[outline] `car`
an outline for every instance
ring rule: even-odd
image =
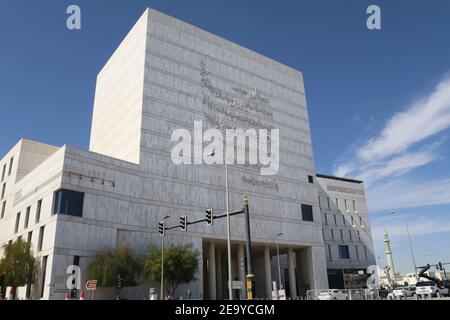
[[[412,297],[415,293],[415,289],[408,287],[399,286],[399,287],[394,288],[393,293],[393,297]]]
[[[416,294],[419,295],[430,295],[430,294],[435,297],[439,295],[448,296],[449,296],[449,289],[447,288],[442,287],[438,287],[436,282],[432,281],[418,281],[416,285]]]
[[[349,296],[341,290],[337,289],[329,289],[331,290],[324,291],[319,293],[318,298],[320,300],[349,300]]]
[[[370,295],[377,296],[381,299],[385,299],[388,297],[389,291],[389,290],[384,287],[380,286],[373,286],[368,289]]]

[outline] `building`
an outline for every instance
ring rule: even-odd
[[[326,255],[328,280],[330,288],[358,288],[365,285],[367,277],[365,277],[367,268],[372,265],[376,265],[371,231],[369,222],[367,202],[365,196],[364,186],[362,181],[317,174],[317,180],[319,187],[319,203],[322,216],[323,236]]]
[[[308,289],[328,289],[326,250],[322,232],[322,217],[319,205],[320,184],[316,181],[313,153],[302,74],[298,71],[188,24],[154,10],[147,9],[99,73],[97,79],[89,151],[64,145],[57,147],[22,139],[0,161],[3,170],[1,202],[0,243],[5,244],[20,237],[31,242],[40,264],[36,283],[29,288],[19,288],[18,297],[28,295],[36,299],[62,299],[67,291],[66,282],[68,265],[78,265],[81,269],[81,284],[86,283],[86,267],[96,253],[105,249],[128,245],[141,255],[145,255],[150,245],[159,245],[158,222],[169,214],[168,225],[178,225],[180,216],[187,215],[189,220],[204,219],[206,208],[213,208],[215,212],[225,212],[225,174],[223,165],[175,165],[171,159],[171,151],[174,145],[170,135],[178,128],[192,129],[194,121],[201,120],[206,128],[280,128],[280,155],[279,172],[275,175],[261,176],[256,165],[229,165],[230,210],[241,210],[243,194],[249,196],[256,297],[271,297],[272,285],[278,278],[275,240],[279,243],[280,253],[286,260],[282,280],[289,296],[304,295]],[[178,295],[190,288],[193,298],[218,299],[227,297],[226,221],[220,220],[210,226],[203,224],[192,225],[184,232],[178,229],[167,231],[165,243],[190,243],[201,252],[197,281],[179,288]],[[245,229],[243,216],[232,216],[231,221],[232,279],[243,282],[245,275],[240,264],[244,258]],[[149,287],[159,288],[159,284],[147,281],[137,287],[124,289],[122,294],[129,299],[148,298]],[[97,290],[96,298],[114,298],[114,288]],[[244,290],[235,290],[236,298],[244,298]],[[367,208],[361,209],[367,227]],[[361,244],[358,252],[364,257],[364,248]],[[346,263],[335,266],[348,268]]]

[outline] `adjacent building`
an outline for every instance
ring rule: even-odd
[[[96,253],[109,248],[129,246],[144,257],[150,245],[160,245],[158,222],[166,215],[168,225],[178,225],[180,216],[187,215],[189,220],[204,219],[206,207],[219,213],[225,211],[225,173],[223,165],[175,165],[171,159],[172,133],[179,128],[193,130],[194,121],[203,121],[204,128],[280,128],[280,168],[276,175],[261,176],[257,165],[229,165],[230,210],[241,210],[243,195],[249,196],[256,297],[272,297],[273,281],[278,281],[276,240],[283,258],[282,284],[290,296],[304,295],[306,291],[323,289],[340,284],[333,273],[361,270],[373,261],[373,251],[362,183],[338,178],[316,176],[302,73],[289,67],[167,15],[147,9],[99,73],[97,79],[89,151],[68,146],[56,147],[25,139],[20,140],[1,160],[0,243],[5,244],[20,237],[31,243],[39,263],[36,283],[18,291],[19,298],[27,296],[37,299],[63,299],[66,291],[67,267],[76,264],[82,269],[81,282],[86,283],[86,268]],[[226,223],[222,219],[211,226],[204,224],[191,225],[186,232],[177,229],[169,230],[165,237],[166,243],[191,243],[200,253],[199,270],[195,281],[180,288],[178,295],[190,288],[193,299],[227,299]],[[245,232],[243,216],[233,216],[231,220],[232,280],[244,282],[245,274],[243,268]],[[129,299],[147,299],[149,288],[160,284],[146,281],[138,287],[124,289],[122,294]],[[97,290],[96,298],[114,298],[114,288]],[[234,298],[245,298],[245,292],[237,287]]]

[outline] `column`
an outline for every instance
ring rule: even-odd
[[[271,268],[271,262],[270,249],[267,245],[264,248],[264,255],[265,277],[266,293],[266,297],[270,298],[272,295],[272,287]]]
[[[218,248],[216,251],[216,264],[217,270],[216,274],[217,284],[217,298],[219,299],[223,299],[223,289],[222,285],[223,275],[223,271],[222,254],[220,250]]]
[[[293,297],[297,296],[296,279],[295,274],[294,255],[293,249],[290,246],[288,249],[288,268],[289,276],[290,292],[290,296]]]
[[[209,299],[212,300],[216,300],[217,296],[216,295],[216,270],[215,261],[216,257],[215,256],[215,243],[213,242],[209,242],[208,249],[208,272],[209,294]]]
[[[241,281],[243,283],[244,287],[244,289],[240,290],[240,297],[241,299],[245,299],[246,298],[245,285],[245,266],[241,264],[244,262],[244,245],[242,244],[238,244],[238,249],[237,247],[238,255],[238,267],[239,281]]]

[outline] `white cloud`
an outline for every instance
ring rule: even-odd
[[[334,175],[354,177],[365,181],[367,187],[388,177],[399,177],[414,169],[428,164],[436,160],[439,156],[437,149],[441,142],[427,142],[428,139],[450,127],[450,78],[448,77],[439,83],[429,95],[412,103],[405,111],[394,114],[388,121],[380,133],[362,143],[352,151],[348,157],[352,159],[334,165]]]

